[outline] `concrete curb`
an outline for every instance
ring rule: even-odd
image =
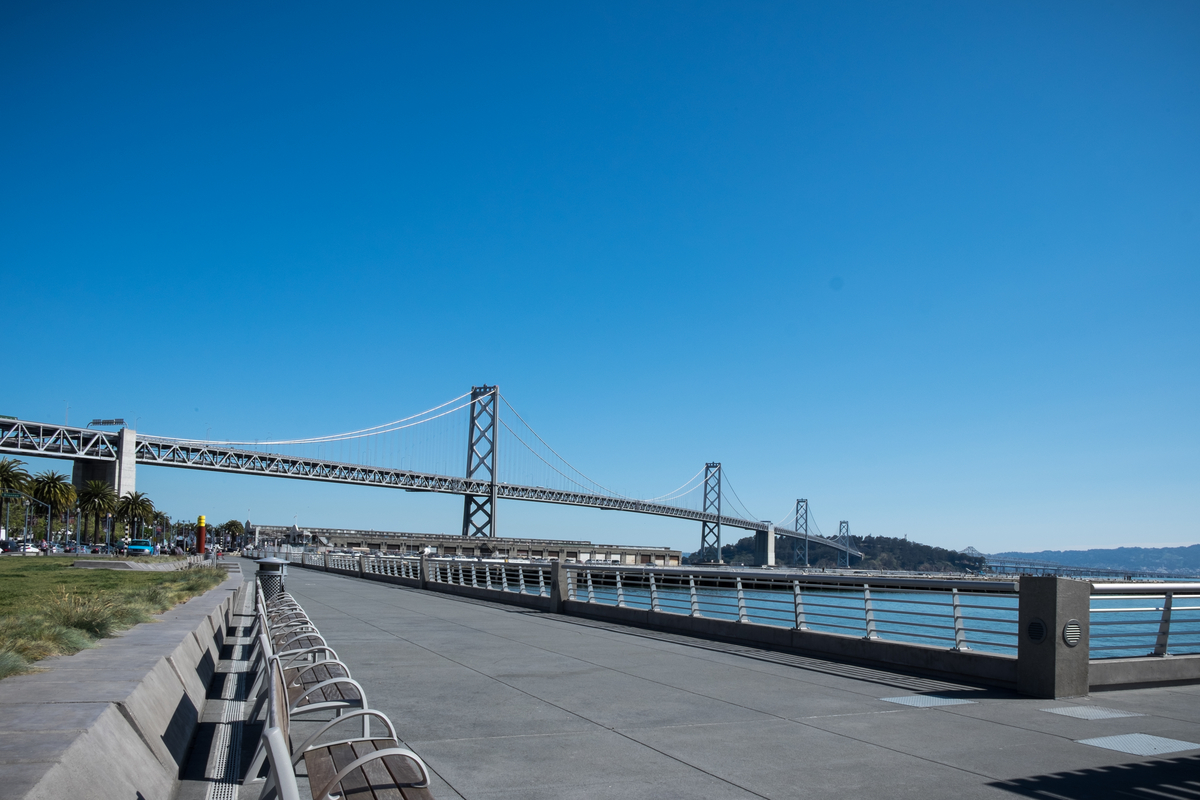
[[[242,580],[241,572],[230,575],[220,586],[161,615],[156,623],[139,625],[117,637],[102,641],[97,648],[39,663],[47,671],[0,681],[0,800],[47,800],[76,797],[122,800],[168,798],[174,792],[221,653],[229,610]]]

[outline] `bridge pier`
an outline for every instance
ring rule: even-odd
[[[767,522],[766,530],[755,530],[755,566],[775,566],[776,562],[775,555],[775,526]]]
[[[103,480],[112,487],[119,497],[136,492],[136,432],[126,428],[118,432],[117,461],[107,461],[78,459],[72,462],[72,483],[77,492],[83,490],[88,480]]]

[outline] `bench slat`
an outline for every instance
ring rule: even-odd
[[[380,761],[372,762],[348,775],[341,783],[346,800],[434,800],[428,789],[407,786],[398,788],[394,784],[416,782],[421,779],[420,772],[410,759],[400,756],[390,756]],[[398,746],[392,739],[377,739],[366,742],[356,742],[351,745],[339,745],[329,749],[312,751],[304,755],[312,791],[317,791],[336,774],[337,770],[358,758],[376,751]]]

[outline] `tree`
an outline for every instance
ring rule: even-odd
[[[137,534],[145,523],[153,520],[155,509],[153,503],[144,493],[138,492],[123,495],[117,503],[116,517],[127,525],[127,531],[132,530],[131,538],[144,538]]]
[[[100,518],[116,511],[118,503],[118,498],[115,491],[105,480],[91,480],[86,482],[84,487],[79,496],[80,512],[89,516],[93,519],[92,538],[92,544],[96,543],[100,526]]]
[[[76,491],[66,475],[49,470],[38,474],[31,480],[32,489],[31,493],[34,498],[48,505],[50,519],[47,520],[46,537],[47,541],[52,539],[52,524],[51,520],[59,514],[74,506],[76,499]]]
[[[7,492],[26,492],[30,480],[30,476],[24,467],[24,462],[14,459],[0,458],[0,491]],[[10,499],[0,496],[0,519],[7,521],[6,513]]]

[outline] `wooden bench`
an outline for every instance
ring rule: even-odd
[[[348,713],[323,725],[298,747],[291,748],[286,679],[278,659],[270,662],[271,675],[268,684],[268,718],[261,749],[270,766],[270,772],[260,799],[277,794],[280,800],[301,800],[295,773],[295,765],[304,758],[313,800],[333,800],[334,796],[348,800],[434,800],[428,789],[429,777],[428,769],[417,754],[400,746],[394,727],[386,715],[369,708]],[[333,728],[356,717],[363,718],[364,733],[362,737],[326,742],[317,741]],[[388,737],[371,737],[368,730],[371,719],[381,721],[389,733]]]

